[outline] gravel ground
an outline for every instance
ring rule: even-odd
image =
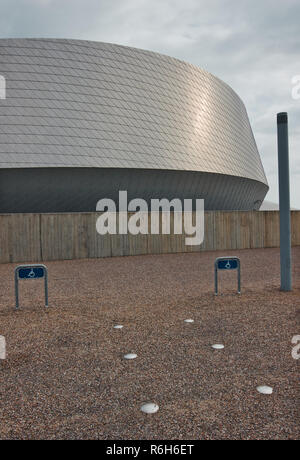
[[[300,246],[293,250],[294,290],[289,293],[279,292],[279,249],[227,251],[225,255],[237,255],[241,258],[242,274],[242,296],[235,295],[236,284],[235,273],[222,273],[220,287],[224,295],[213,296],[213,263],[216,257],[225,253],[214,252],[51,262],[47,263],[49,271],[49,310],[43,308],[43,285],[41,281],[20,281],[20,311],[14,311],[14,293],[13,272],[15,264],[0,265],[0,334],[7,338],[7,359],[0,362],[0,439],[185,439],[299,439],[299,362],[291,357],[293,335],[300,334],[299,318],[300,290]],[[140,412],[140,406],[148,401],[157,403],[161,409],[155,414],[147,415]],[[274,388],[273,395],[260,395],[256,389],[257,385],[268,385]],[[124,360],[123,355],[130,352],[138,354],[135,360]],[[212,350],[213,343],[224,343],[224,350]],[[115,324],[122,324],[124,329],[113,329]],[[195,323],[184,323],[187,318],[193,318]]]

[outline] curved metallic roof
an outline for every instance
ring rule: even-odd
[[[146,169],[179,170],[209,172],[248,178],[267,184],[266,178],[244,105],[240,99],[230,87],[209,73],[194,66],[170,57],[147,51],[117,45],[85,41],[52,39],[0,39],[0,74],[6,78],[7,98],[0,101],[0,168],[61,167],[140,168]]]

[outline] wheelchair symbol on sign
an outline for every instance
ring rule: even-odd
[[[228,261],[225,266],[226,269],[230,269],[231,267],[230,261]]]
[[[35,277],[35,274],[33,270],[32,269],[28,275],[28,277],[33,278]]]

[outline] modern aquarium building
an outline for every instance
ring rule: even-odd
[[[87,41],[56,39],[0,39],[0,74],[6,81],[6,98],[0,99],[0,213],[63,212],[95,211],[98,200],[102,198],[113,198],[117,204],[119,190],[127,190],[129,199],[143,198],[148,201],[152,198],[204,198],[206,210],[251,210],[259,208],[268,190],[267,181],[244,104],[234,91],[218,78],[195,66],[161,54],[112,44]]]

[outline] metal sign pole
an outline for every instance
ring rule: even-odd
[[[242,293],[241,292],[241,274],[240,265],[240,261],[238,258],[238,268],[237,272],[238,280],[238,294]]]
[[[218,293],[218,275],[217,260],[215,262],[215,294],[217,297]]]
[[[15,291],[16,307],[16,311],[19,307],[19,297],[18,280],[18,272],[16,267],[15,272]]]
[[[46,267],[45,268],[44,284],[45,292],[45,308],[48,308],[48,271]]]
[[[281,290],[286,291],[292,291],[291,258],[291,234],[290,201],[289,174],[289,156],[288,133],[288,116],[286,112],[277,114],[277,127],[278,149],[278,162],[279,184],[279,198],[280,220],[280,258],[281,286]]]

